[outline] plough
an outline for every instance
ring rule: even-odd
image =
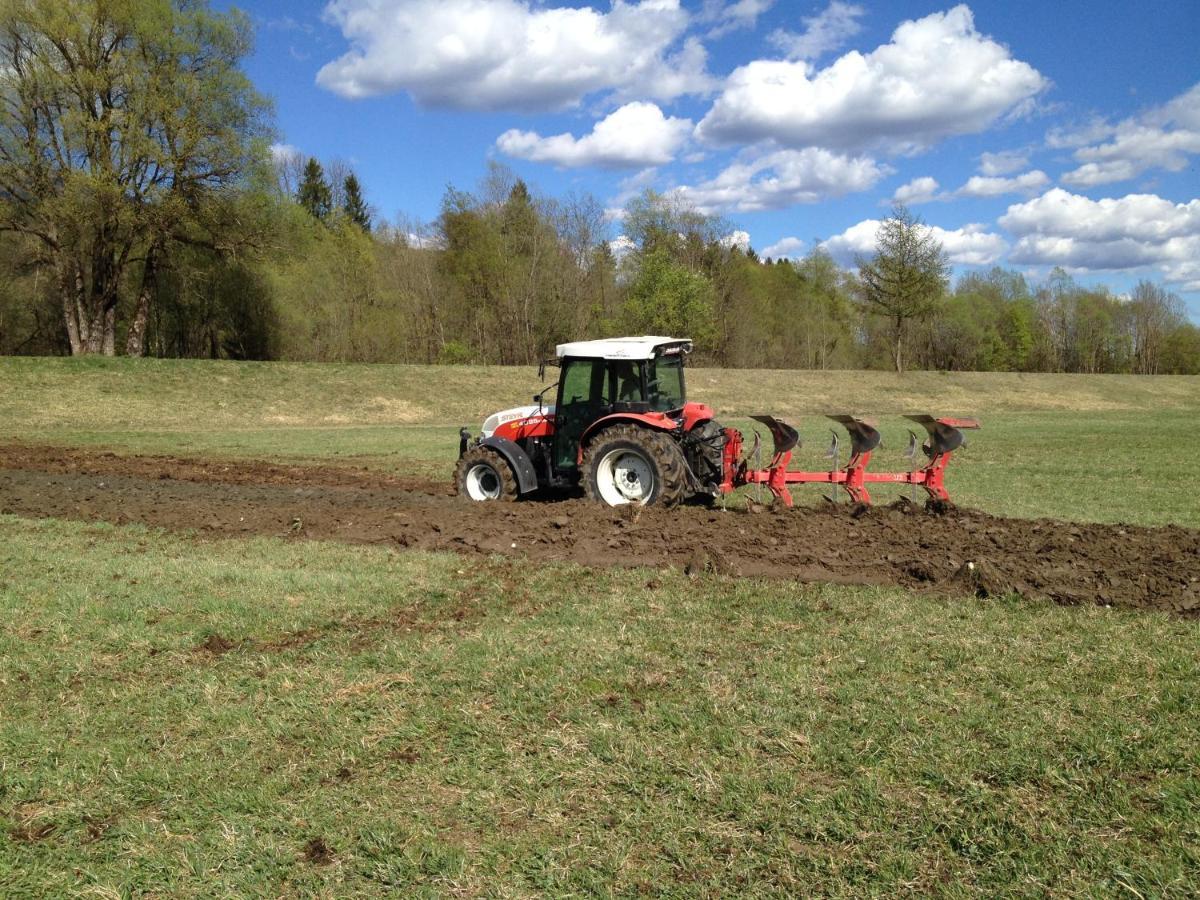
[[[764,485],[786,506],[793,505],[788,485],[810,483],[837,485],[844,489],[853,503],[872,503],[867,485],[871,483],[908,484],[914,489],[923,488],[932,500],[950,501],[944,482],[945,469],[954,452],[965,444],[963,429],[979,429],[979,422],[971,418],[937,418],[927,415],[905,416],[924,427],[928,436],[922,444],[915,431],[909,430],[910,440],[905,456],[915,464],[908,472],[870,472],[868,468],[873,452],[882,442],[875,421],[846,415],[828,416],[844,427],[850,439],[850,455],[845,467],[838,467],[840,442],[836,431],[826,457],[834,460],[831,469],[824,471],[793,471],[788,469],[794,449],[801,444],[800,436],[795,428],[767,414],[750,417],[766,426],[774,442],[773,454],[766,468],[750,468],[750,459],[758,455],[758,434],[748,456],[743,456],[743,434],[735,428],[725,428],[725,478],[720,487],[721,494],[727,494],[744,485]],[[924,465],[916,467],[918,445],[927,459]]]

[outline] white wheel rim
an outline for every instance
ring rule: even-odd
[[[501,491],[501,480],[495,469],[489,465],[480,463],[474,466],[468,471],[465,479],[468,496],[473,500],[480,501],[500,499]]]
[[[633,503],[644,506],[654,494],[655,478],[653,468],[642,453],[628,449],[616,449],[606,454],[599,462],[596,478],[597,486],[602,498],[608,505],[615,506]]]

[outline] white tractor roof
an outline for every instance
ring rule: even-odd
[[[674,338],[662,336],[627,337],[575,342],[557,345],[556,357],[583,357],[628,360],[648,360],[653,358],[658,350],[666,345],[678,346],[684,354],[692,350],[692,341],[687,338]]]

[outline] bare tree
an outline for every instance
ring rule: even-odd
[[[1134,371],[1139,374],[1156,374],[1160,371],[1165,345],[1169,334],[1186,322],[1183,304],[1178,296],[1151,282],[1143,280],[1136,285],[1128,306],[1130,336],[1132,341]]]

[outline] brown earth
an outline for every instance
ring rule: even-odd
[[[675,567],[691,574],[702,572],[856,584],[899,585],[957,595],[996,597],[1014,594],[1064,603],[1145,607],[1200,615],[1200,531],[1171,526],[1158,528],[1002,518],[971,510],[928,511],[901,503],[867,510],[847,507],[655,510],[611,509],[575,499],[552,503],[472,504],[450,495],[445,485],[387,476],[363,469],[150,457],[125,457],[91,451],[0,446],[0,514],[144,524],[221,536],[272,535],[298,539],[329,539],[479,555],[498,554],[595,566]]]

